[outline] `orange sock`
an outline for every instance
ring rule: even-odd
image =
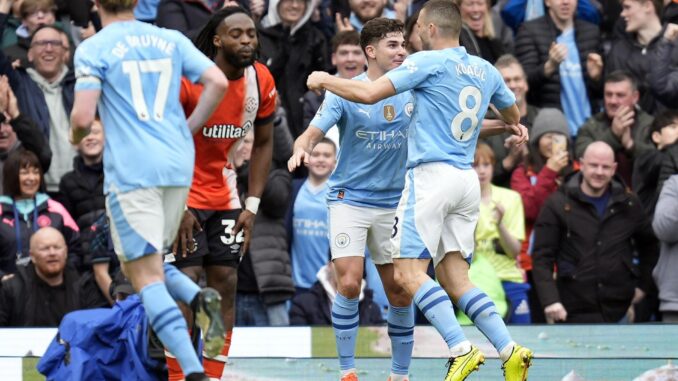
[[[222,350],[221,350],[219,355],[215,358],[208,358],[203,355],[203,366],[205,370],[206,375],[211,378],[221,379],[224,371],[230,348],[232,335],[232,330],[227,332]]]
[[[179,381],[184,380],[184,376],[180,366],[176,358],[172,355],[165,349],[166,364],[168,369],[168,381]]]

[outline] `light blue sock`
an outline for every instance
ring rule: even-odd
[[[204,371],[189,337],[186,322],[175,302],[172,298],[163,282],[156,282],[146,286],[141,290],[140,295],[151,326],[164,345],[177,359],[185,375]]]
[[[169,293],[174,300],[180,301],[190,306],[195,297],[200,291],[200,287],[196,284],[187,276],[174,266],[165,262],[164,264],[165,284]]]
[[[359,316],[358,306],[359,302],[359,298],[348,299],[337,292],[332,308],[332,323],[334,328],[337,350],[339,357],[341,371],[355,368],[355,343],[358,332]]]
[[[414,296],[414,300],[419,308],[429,321],[439,332],[447,344],[449,349],[467,340],[462,330],[457,321],[450,298],[444,290],[433,280],[429,280],[418,289]]]
[[[484,292],[477,288],[473,288],[464,294],[459,300],[458,305],[473,322],[480,331],[485,335],[495,348],[499,352],[507,346],[512,343],[512,339],[501,316],[497,313],[496,308],[494,303]]]
[[[394,374],[407,375],[409,370],[414,342],[414,309],[412,306],[404,307],[398,307],[389,305],[388,315],[387,319],[388,325],[388,334],[391,340],[392,358],[391,372]]]

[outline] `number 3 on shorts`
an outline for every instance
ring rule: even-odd
[[[451,126],[452,136],[459,141],[465,141],[470,140],[479,123],[479,120],[477,114],[480,109],[482,99],[480,90],[476,87],[472,86],[466,86],[461,91],[459,95],[459,105],[461,112],[456,115],[452,121]],[[470,120],[471,126],[466,131],[462,131],[462,125],[465,120]],[[468,103],[469,98],[473,98],[473,107],[469,108]]]
[[[222,219],[221,223],[224,227],[224,235],[221,235],[220,238],[221,242],[226,245],[230,245],[235,242],[240,243],[244,242],[244,238],[243,236],[244,230],[241,230],[235,237],[232,233],[232,230],[235,225],[236,221],[231,219]]]

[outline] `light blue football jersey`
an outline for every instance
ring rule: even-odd
[[[408,169],[427,162],[446,162],[460,169],[468,169],[472,167],[477,140],[483,119],[490,103],[494,104],[498,109],[506,108],[515,103],[515,97],[505,84],[498,70],[481,58],[467,54],[463,47],[419,52],[409,56],[402,65],[386,74],[399,94],[412,89],[415,99],[415,107],[409,132],[408,151]]]
[[[390,208],[396,208],[404,185],[407,155],[407,136],[414,105],[412,93],[405,92],[383,100],[373,105],[360,104],[348,101],[330,92],[326,92],[324,101],[310,124],[320,129],[326,133],[332,126],[337,125],[339,132],[340,149],[336,168],[329,180],[330,191],[328,195],[328,202],[344,202],[359,206]],[[368,76],[364,73],[353,79],[370,82]]]
[[[105,131],[105,148],[104,153],[105,193],[112,187],[122,192],[140,188],[167,186],[191,186],[194,158],[194,145],[179,99],[180,86],[182,74],[193,81],[197,81],[205,70],[215,64],[206,57],[180,32],[159,28],[140,21],[113,22],[78,46],[75,55],[76,84],[75,91],[90,90],[102,90],[98,108]]]

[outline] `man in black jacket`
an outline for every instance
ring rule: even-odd
[[[570,0],[545,0],[548,7],[546,15],[524,23],[516,35],[515,53],[527,75],[530,90],[527,102],[538,107],[555,107],[564,111],[569,121],[570,117],[561,102],[561,96],[564,90],[562,72],[573,74],[580,73],[585,85],[585,90],[580,99],[587,97],[594,111],[595,102],[602,90],[601,77],[603,65],[601,54],[601,40],[598,26],[579,19],[575,19],[576,1]],[[576,45],[579,63],[568,59],[575,52],[568,52],[567,46],[559,39],[573,30],[574,36],[574,44]]]
[[[613,150],[605,142],[595,142],[588,146],[581,160],[581,172],[567,179],[562,188],[547,199],[536,222],[534,230],[533,272],[536,288],[548,322],[586,323],[617,322],[623,319],[632,304],[639,302],[652,288],[651,272],[656,260],[656,241],[649,221],[638,198],[633,194],[618,180],[613,178],[616,168]],[[557,277],[554,281],[554,265],[557,270]]]
[[[51,227],[46,227],[39,230],[31,237],[30,246],[31,261],[25,266],[20,266],[16,274],[3,280],[0,290],[0,327],[57,327],[65,314],[78,309],[88,307],[89,303],[84,298],[88,295],[81,295],[78,275],[75,270],[66,267],[67,253],[67,248],[63,235],[57,230]]]

